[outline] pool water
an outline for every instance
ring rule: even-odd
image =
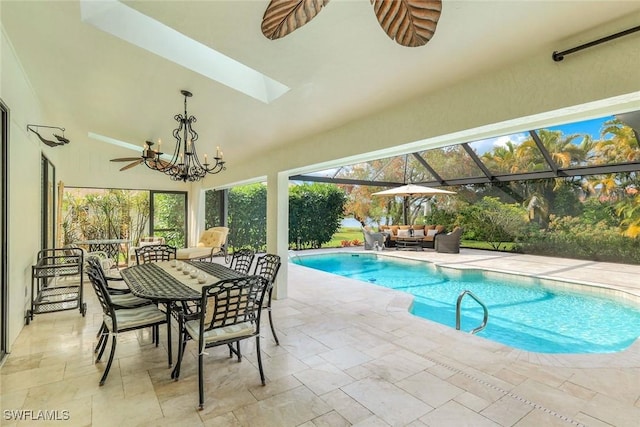
[[[640,335],[640,308],[627,302],[589,294],[563,290],[546,282],[543,286],[539,280],[504,274],[488,274],[480,270],[440,269],[427,262],[404,260],[370,254],[335,253],[293,257],[291,262],[308,267],[406,292],[416,296],[410,311],[414,315],[455,328],[456,299],[463,291],[470,290],[488,307],[489,317],[487,327],[476,335],[519,349],[542,353],[609,353],[623,350],[630,346]],[[470,331],[481,324],[484,310],[468,296],[463,299],[461,307],[461,330]]]

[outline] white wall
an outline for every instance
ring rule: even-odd
[[[3,30],[0,47],[2,70],[0,90],[0,97],[10,109],[9,120],[9,232],[9,239],[8,326],[8,340],[9,348],[22,328],[25,312],[30,303],[30,281],[31,267],[40,248],[40,170],[41,149],[40,144],[27,137],[26,124],[32,120],[36,122],[44,118],[37,99],[24,75],[19,63],[16,59],[15,54]]]

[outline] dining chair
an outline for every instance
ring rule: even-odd
[[[98,343],[98,353],[95,363],[99,362],[106,348],[109,334],[112,338],[111,348],[108,361],[99,383],[101,387],[106,380],[110,370],[115,354],[118,334],[129,331],[150,327],[157,328],[162,324],[167,324],[168,317],[166,313],[160,310],[154,304],[149,304],[133,308],[119,308],[113,303],[112,298],[107,289],[106,282],[102,273],[97,269],[95,263],[88,264],[87,273],[103,311],[103,323],[105,330],[101,336]],[[168,340],[168,345],[170,345],[170,327],[167,328]],[[171,351],[169,346],[168,357],[171,365]]]
[[[136,261],[138,265],[150,262],[167,261],[172,259],[176,259],[176,255],[177,251],[175,247],[164,244],[157,245],[147,245],[135,249],[136,257]]]
[[[277,275],[281,265],[281,260],[280,256],[273,254],[266,254],[257,257],[256,264],[253,273],[254,275],[258,275],[266,279],[269,283],[269,287],[268,294],[264,301],[262,308],[267,310],[270,326],[276,345],[279,345],[279,341],[273,324],[271,306],[273,287]]]
[[[232,256],[230,264],[230,268],[242,274],[248,274],[252,265],[255,255],[255,251],[248,249],[241,249],[234,252]]]
[[[84,248],[76,244],[67,244],[62,248],[70,255],[74,253],[74,251],[81,251],[83,256],[84,266],[86,269],[86,262],[89,257],[93,257],[97,258],[100,262],[103,269],[106,270],[110,269],[116,266],[114,260],[108,257],[107,253],[103,251],[95,251],[89,252]]]
[[[100,274],[106,286],[106,290],[110,297],[115,309],[124,309],[135,308],[155,304],[152,300],[138,297],[132,294],[130,289],[126,288],[114,288],[109,286],[109,282],[114,281],[122,281],[122,278],[111,278],[106,276],[100,262],[100,258],[89,256],[86,261],[87,263],[87,268],[93,268],[97,274]],[[101,341],[106,338],[106,324],[103,322],[96,335],[99,340],[94,351],[97,353],[102,343]],[[157,328],[153,328],[153,342],[156,342],[157,332]]]
[[[166,244],[150,244],[148,245],[142,246],[135,249],[136,258],[136,262],[138,265],[147,263],[172,260],[177,258],[177,248]],[[170,322],[170,318],[175,311],[172,303],[164,303],[167,315],[169,338],[171,329]],[[168,342],[169,353],[171,353],[171,342]],[[171,366],[172,362],[171,355],[169,357],[169,365]],[[153,338],[157,341],[157,336]]]
[[[258,366],[262,385],[266,384],[262,364],[260,348],[260,323],[261,309],[266,292],[269,286],[268,281],[260,276],[244,276],[239,278],[229,279],[202,288],[199,313],[194,314],[180,313],[180,330],[178,360],[174,373],[175,381],[179,378],[180,368],[188,339],[196,342],[198,346],[198,367],[199,407],[201,411],[204,406],[204,361],[205,349],[217,346],[228,345],[231,353],[230,357],[236,354],[239,363],[241,359],[240,341],[255,337]],[[236,348],[232,347],[235,342]]]

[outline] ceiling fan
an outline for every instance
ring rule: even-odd
[[[145,159],[148,163],[149,167],[153,169],[156,168],[156,163],[160,163],[161,168],[166,168],[170,163],[161,159],[157,160],[153,159],[146,159],[142,156],[137,157],[127,157],[111,159],[110,161],[115,162],[131,162],[121,168],[120,167],[120,171],[124,171],[132,168],[141,164],[145,162]],[[145,141],[145,143],[149,148],[149,150],[154,143],[151,141]]]
[[[442,0],[369,0],[381,27],[390,38],[402,46],[411,47],[416,47],[424,45],[433,37],[442,10]],[[264,14],[261,28],[264,36],[272,40],[282,38],[309,22],[328,4],[330,0],[271,0]]]

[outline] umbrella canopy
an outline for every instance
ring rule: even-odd
[[[405,225],[408,221],[408,209],[407,198],[415,196],[433,196],[443,194],[456,194],[455,192],[413,184],[405,184],[405,185],[378,192],[372,193],[372,195],[383,196],[401,196],[405,197],[403,204],[403,214]]]
[[[402,186],[393,188],[386,190],[373,193],[371,195],[390,196],[427,196],[443,194],[457,194],[451,191],[434,188],[413,184],[407,184]]]

